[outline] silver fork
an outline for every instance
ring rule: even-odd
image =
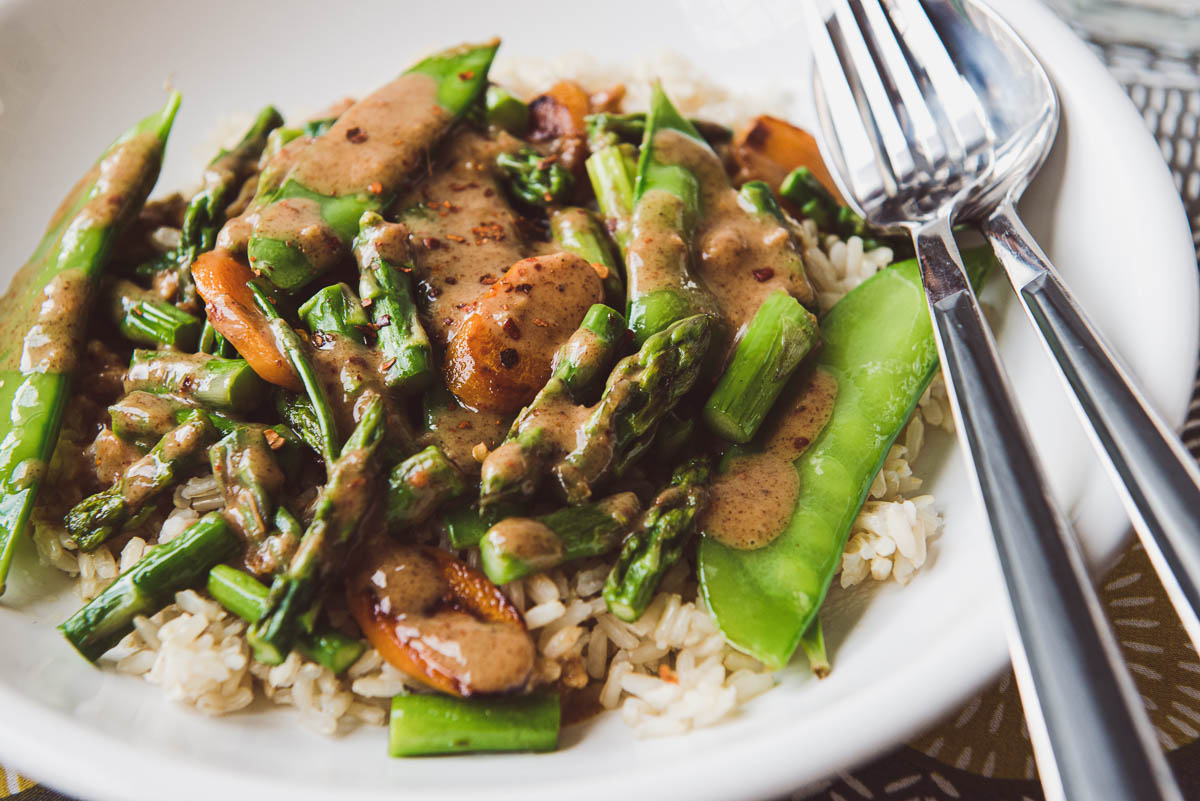
[[[914,240],[957,429],[989,520],[1011,604],[1010,649],[1047,798],[1086,801],[1182,798],[1154,736],[1137,692],[1106,622],[1069,524],[1050,496],[1024,423],[1017,410],[992,337],[967,278],[950,229],[962,201],[990,176],[993,147],[987,122],[917,0],[832,0],[834,14],[827,24],[818,0],[803,0],[815,60],[822,145],[845,196],[862,216],[877,226],[908,231]]]

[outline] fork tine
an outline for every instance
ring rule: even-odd
[[[924,72],[965,156],[973,156],[990,142],[989,131],[973,91],[954,64],[939,35],[918,0],[883,0],[897,31],[908,46],[908,52]]]
[[[847,0],[834,0],[834,16],[839,34],[854,70],[897,184],[902,185],[912,178],[915,166],[906,135],[893,107],[892,99],[880,76],[879,71],[852,10]]]
[[[833,127],[837,132],[836,140],[828,141],[829,146],[839,149],[851,195],[864,207],[873,199],[885,193],[886,189],[873,142],[845,74],[822,12],[816,8],[816,0],[804,0],[800,4],[803,10],[806,30],[813,52],[816,69]]]
[[[894,85],[910,122],[916,146],[930,167],[936,167],[946,156],[946,149],[936,123],[908,62],[892,30],[891,26],[879,0],[855,0],[866,20],[867,32],[876,45],[876,51],[884,66],[884,70]]]

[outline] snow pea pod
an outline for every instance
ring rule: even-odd
[[[799,478],[799,494],[790,519],[780,535],[764,547],[752,550],[734,549],[705,534],[699,548],[699,572],[704,599],[727,641],[776,669],[787,663],[817,614],[841,558],[850,529],[887,454],[938,369],[938,357],[918,266],[913,259],[879,272],[840,300],[821,322],[823,346],[814,365],[835,377],[838,389],[830,420],[817,438],[793,462]],[[989,252],[979,248],[963,252],[973,283],[979,286],[993,262]]]
[[[257,199],[245,220],[254,220],[247,246],[249,263],[279,288],[294,289],[307,284],[347,255],[364,211],[379,212],[391,202],[425,161],[429,152],[486,87],[488,70],[499,43],[497,39],[482,45],[465,45],[428,57],[342,114],[329,130],[297,150],[282,149],[264,174],[291,160],[276,189]]]
[[[180,102],[179,93],[172,92],[164,108],[141,121],[118,138],[64,200],[30,260],[20,270],[0,302],[0,595],[18,536],[26,526],[57,439],[70,384],[85,338],[87,312],[118,232],[143,203],[158,175],[165,144]]]

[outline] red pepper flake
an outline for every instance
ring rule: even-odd
[[[516,291],[527,295],[531,293],[532,289],[532,285],[528,283],[522,283],[518,284],[514,287]]]
[[[369,308],[373,303],[373,298],[365,297],[361,299],[361,306],[364,308]]]
[[[425,204],[428,208],[437,210],[439,207],[439,202],[431,200],[426,202]]]
[[[139,306],[134,306],[132,310],[133,314],[140,316],[144,316],[144,310]]]
[[[519,355],[516,349],[511,348],[507,348],[500,351],[499,358],[501,365],[505,368],[513,368],[519,363]]]
[[[454,242],[462,244],[466,242],[465,238],[461,236],[451,234],[447,234],[446,238]]]
[[[517,323],[510,317],[504,319],[504,321],[501,326],[504,333],[514,340],[519,340],[521,335],[520,329]]]
[[[391,323],[390,315],[385,314],[379,319],[381,320],[372,327],[376,330],[383,327],[387,327]]]
[[[665,664],[660,664],[658,671],[660,679],[671,684],[678,684],[679,680],[675,671]]]
[[[752,274],[756,281],[761,283],[769,280],[776,274],[772,268],[767,267],[752,270]]]
[[[437,250],[441,245],[441,241],[433,237],[425,237],[422,241],[423,246],[430,250]]]
[[[490,274],[483,274],[479,279],[479,283],[483,285],[492,285],[496,283],[498,279],[494,275]]]
[[[325,343],[325,336],[322,332],[318,331],[313,333],[312,340],[315,345],[319,347]]]
[[[799,451],[801,451],[808,447],[810,440],[809,438],[800,436],[793,439],[793,446]]]
[[[264,432],[264,437],[269,447],[273,450],[278,450],[285,442],[284,438],[273,429],[267,428]]]
[[[456,427],[460,430],[466,430],[472,428],[472,423],[467,420],[463,420],[458,423]]]
[[[543,200],[547,203],[552,203],[554,200],[554,196],[549,192],[543,193]]]
[[[459,79],[463,81],[467,81],[473,79],[475,76],[475,72],[471,70],[467,70],[459,73],[458,74]]]
[[[345,135],[347,140],[354,144],[361,144],[367,141],[368,137],[367,133],[358,127],[354,127],[347,130]]]
[[[542,318],[535,317],[532,321],[535,326],[546,328],[544,327],[549,327],[550,324]]]
[[[396,362],[396,358],[392,357],[386,361],[381,364],[381,369],[387,370],[391,368]]]
[[[457,278],[450,276],[452,277],[446,277],[443,281],[448,285],[457,285]]]
[[[371,194],[378,195],[382,194],[383,189],[380,182],[376,181],[368,185],[368,190]]]
[[[494,194],[494,190],[491,188],[485,188],[483,192],[484,197],[491,198]]]

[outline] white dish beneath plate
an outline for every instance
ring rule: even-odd
[[[745,799],[786,792],[858,763],[936,720],[1001,670],[1007,661],[1003,627],[1004,597],[987,532],[958,457],[947,444],[922,457],[921,469],[947,520],[930,562],[907,588],[888,585],[832,594],[824,619],[836,670],[822,683],[809,677],[803,658],[781,674],[781,684],[722,725],[674,739],[638,742],[614,714],[565,731],[561,751],[551,754],[412,760],[388,760],[383,730],[367,728],[331,741],[301,729],[288,708],[210,719],[176,706],[145,682],[87,666],[53,629],[77,604],[61,580],[47,586],[25,547],[0,616],[0,758],[40,780],[90,801],[237,798],[326,801],[332,795],[361,799],[611,799],[616,792],[650,798]],[[680,5],[611,0],[591,15],[531,2],[430,4],[316,4],[222,0],[179,5],[143,0],[97,3],[6,0],[0,6],[0,260],[5,283],[34,247],[53,207],[111,137],[157,104],[166,78],[185,93],[159,191],[194,182],[213,121],[272,102],[285,109],[310,109],[390,77],[422,50],[499,33],[507,39],[499,58],[588,51],[600,62],[623,63],[667,50],[688,54],[709,80],[733,89],[785,81],[800,98],[810,84],[802,33],[785,22],[800,15],[780,0],[737,11],[747,21],[757,12],[779,21],[766,41],[756,41],[751,21],[715,40],[710,24],[688,22],[740,4],[722,0]],[[1168,420],[1181,421],[1191,389],[1199,326],[1194,252],[1175,187],[1139,116],[1086,47],[1034,0],[1005,0],[1003,13],[1045,62],[1063,97],[1064,121],[1056,148],[1021,211],[1080,299]],[[988,292],[1005,358],[1059,499],[1073,514],[1093,566],[1114,557],[1127,535],[1127,521],[1060,388],[1050,363],[997,274]],[[804,122],[808,105],[771,110]]]

